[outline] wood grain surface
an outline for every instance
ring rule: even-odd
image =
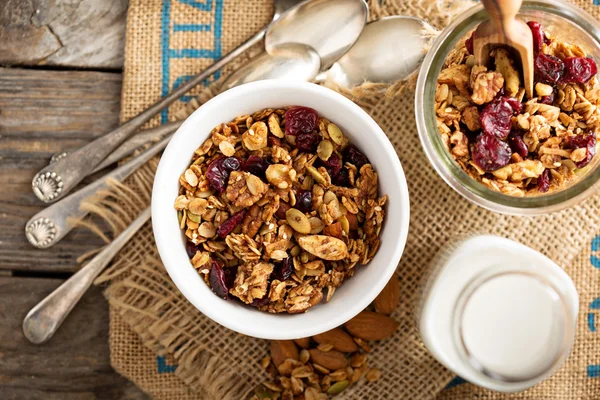
[[[45,344],[38,346],[30,344],[22,334],[21,325],[23,318],[34,305],[61,284],[62,280],[56,279],[22,278],[13,277],[5,278],[0,277],[0,317],[2,321],[0,332],[0,396],[3,400],[14,399],[32,399],[56,400],[83,399],[144,399],[148,398],[136,386],[114,372],[110,365],[107,340],[108,326],[108,307],[98,288],[93,288],[88,292],[53,338]]]
[[[126,14],[128,1],[124,0],[1,0],[0,5],[0,64],[23,65],[45,65],[101,69],[121,69],[123,65]]]
[[[34,249],[27,241],[24,235],[24,226],[29,219],[45,206],[31,192],[31,180],[37,171],[44,167],[55,152],[78,147],[116,127],[118,123],[121,75],[114,73],[79,71],[49,71],[0,68],[0,223],[3,228],[0,232],[0,241],[2,248],[0,255],[0,269],[19,270],[33,270],[51,272],[71,272],[77,269],[76,258],[85,252],[99,247],[102,243],[98,238],[87,231],[79,229],[73,231],[59,243],[49,249],[41,250]]]
[[[0,0],[0,65],[14,68],[0,68],[0,227],[0,362],[0,400],[148,399],[142,391],[111,368],[108,344],[108,306],[99,288],[92,288],[84,297],[53,338],[44,345],[32,345],[23,336],[21,328],[22,320],[28,311],[57,287],[77,269],[76,257],[103,244],[101,240],[86,230],[76,229],[53,248],[37,251],[24,239],[25,222],[45,206],[31,192],[31,179],[37,171],[46,165],[53,154],[66,149],[78,147],[111,130],[118,125],[124,47],[127,0]]]

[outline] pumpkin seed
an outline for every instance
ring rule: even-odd
[[[316,217],[310,217],[309,220],[311,227],[310,234],[317,234],[323,231],[324,227],[324,224],[320,218]]]
[[[340,222],[342,227],[342,229],[347,236],[349,233],[350,228],[348,219],[347,218],[345,215],[342,215],[342,216],[338,218],[338,222]]]
[[[306,169],[311,175],[316,182],[320,184],[326,184],[327,181],[326,180],[315,167],[311,166],[306,166]]]
[[[317,154],[321,160],[326,161],[329,159],[333,152],[333,144],[328,140],[322,140],[319,144],[317,150]]]
[[[344,136],[340,129],[336,124],[330,123],[327,128],[328,133],[330,137],[337,145],[341,145],[342,144],[344,140]]]
[[[194,214],[190,212],[189,212],[187,216],[188,218],[189,219],[194,222],[199,223],[201,222],[201,216],[199,215]]]
[[[304,213],[294,208],[290,208],[286,213],[286,219],[289,225],[296,231],[300,233],[306,234],[310,233],[311,227],[309,220]]]
[[[259,385],[255,390],[255,394],[261,399],[272,399],[276,398],[276,394],[270,391],[262,385]]]
[[[348,387],[349,383],[349,381],[348,380],[345,380],[337,382],[335,384],[331,385],[327,392],[330,395],[335,395],[339,394]]]
[[[270,130],[273,135],[279,138],[283,138],[284,134],[280,126],[280,121],[279,116],[275,113],[273,113],[269,116],[268,121],[268,125]]]

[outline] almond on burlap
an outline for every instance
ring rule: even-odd
[[[335,328],[331,330],[314,336],[313,338],[317,343],[322,344],[331,344],[335,350],[342,352],[352,353],[358,350],[358,345],[354,341],[350,335],[340,328]]]
[[[346,368],[348,364],[348,360],[343,353],[334,350],[326,352],[321,351],[316,349],[309,350],[311,357],[311,361],[324,367],[330,370],[336,370]]]
[[[271,341],[270,348],[271,356],[274,364],[278,367],[287,359],[299,360],[299,354],[298,349],[293,340],[277,340]]]
[[[368,311],[363,311],[344,325],[349,332],[356,337],[365,340],[381,340],[390,337],[396,330],[399,324],[395,321],[385,315],[379,313]]]
[[[308,349],[310,346],[310,338],[302,338],[298,339],[294,339],[294,342],[300,347],[304,349]]]
[[[400,295],[399,282],[395,274],[387,284],[382,291],[376,298],[374,302],[374,306],[376,311],[383,314],[390,315],[397,307],[400,299]]]

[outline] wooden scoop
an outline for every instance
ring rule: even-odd
[[[524,21],[517,20],[516,16],[522,4],[522,0],[481,0],[490,17],[489,21],[482,22],[475,31],[473,45],[475,63],[479,65],[488,65],[491,49],[502,45],[511,47],[520,58],[523,74],[525,91],[528,98],[533,98],[534,76],[534,60],[533,37],[530,29]]]

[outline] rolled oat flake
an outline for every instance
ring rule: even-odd
[[[570,277],[550,259],[528,247],[507,239],[486,235],[468,237],[449,245],[438,254],[424,283],[421,300],[416,314],[423,342],[436,359],[462,378],[474,384],[493,390],[504,392],[522,391],[549,377],[561,367],[571,350],[574,340],[579,303],[577,291]]]

